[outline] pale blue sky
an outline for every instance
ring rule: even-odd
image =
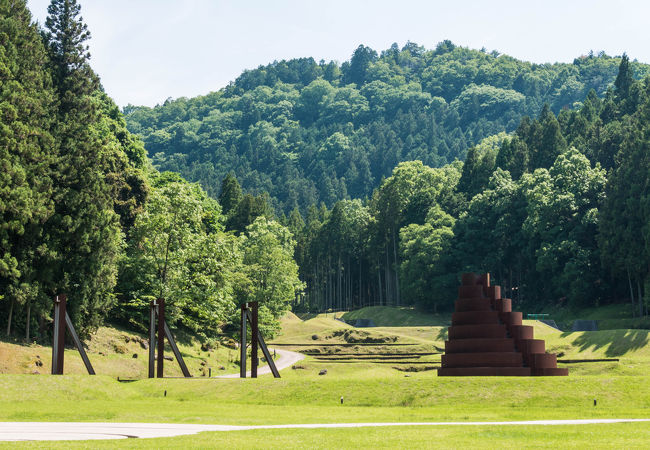
[[[317,59],[346,61],[361,42],[380,52],[396,42],[401,46],[410,40],[430,49],[446,38],[459,45],[494,50],[533,62],[571,62],[574,58],[591,50],[617,55],[627,52],[631,58],[650,63],[650,1],[555,0],[537,1],[466,0],[426,1],[404,0],[320,0],[252,0],[229,1],[207,0],[80,0],[83,17],[91,32],[91,63],[109,94],[120,105],[132,104],[153,106],[169,97],[194,96],[220,89],[244,71],[277,60],[308,56]],[[35,19],[44,24],[49,0],[27,0]]]

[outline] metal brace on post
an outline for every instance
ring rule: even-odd
[[[160,298],[156,300],[158,304],[157,307],[157,334],[157,378],[164,378],[164,333],[165,315],[164,300]]]
[[[250,312],[253,312],[249,316],[250,321],[251,325],[251,378],[257,378],[258,367],[259,363],[258,354],[258,349],[259,341],[258,336],[259,332],[258,325],[258,302],[249,302],[250,308]]]
[[[155,353],[156,331],[156,312],[157,304],[156,300],[150,301],[150,317],[149,340],[149,354],[148,377],[153,379],[155,376],[154,365],[155,367]]]
[[[241,304],[240,340],[240,378],[246,378],[246,360],[247,354],[246,350],[247,332],[246,316],[247,310],[247,303]]]
[[[70,333],[77,349],[87,370],[90,375],[95,375],[95,372],[85,351],[66,309],[67,303],[67,298],[65,294],[55,296],[54,329],[52,355],[52,374],[63,374],[64,362],[65,336],[66,326]]]
[[[159,377],[161,379],[164,375],[164,338],[166,337],[183,374],[184,377],[192,377],[187,367],[170,330],[165,319],[165,304],[164,299],[159,298],[154,301],[150,302],[150,319],[149,342],[149,378]],[[157,366],[155,371],[153,366]],[[157,356],[156,353],[156,346],[157,348]]]
[[[251,341],[252,350],[251,377],[257,377],[257,347],[261,348],[265,358],[274,377],[280,378],[279,372],[259,330],[258,311],[258,302],[250,302],[242,305],[241,310],[242,318],[241,322],[240,361],[240,378],[246,378],[246,319],[250,323],[252,332]]]

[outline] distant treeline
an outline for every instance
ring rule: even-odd
[[[341,64],[305,58],[277,62],[245,72],[225,88],[205,96],[170,100],[155,108],[128,106],[125,110],[128,130],[141,136],[156,168],[178,172],[189,180],[200,183],[210,196],[217,197],[221,180],[232,171],[245,191],[255,194],[268,193],[274,208],[287,214],[297,207],[304,216],[310,205],[323,203],[330,209],[337,200],[370,198],[372,193],[400,162],[418,160],[431,167],[440,167],[465,158],[467,149],[500,132],[513,132],[525,116],[536,117],[546,103],[555,115],[563,109],[579,107],[591,89],[601,98],[614,81],[620,60],[603,54],[581,56],[571,64],[533,64],[496,53],[459,47],[445,40],[431,50],[410,42],[400,48],[396,44],[380,53],[362,45],[355,50],[350,60]],[[648,74],[649,66],[631,61],[629,70],[637,80]]]

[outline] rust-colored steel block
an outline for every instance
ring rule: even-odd
[[[503,313],[499,313],[499,317],[502,322],[508,327],[522,325],[522,320],[523,316],[521,312],[505,312]]]
[[[486,288],[490,286],[490,275],[489,273],[486,273],[478,275],[478,278],[477,283],[481,284],[482,286]]]
[[[531,369],[528,367],[463,367],[461,368],[442,368],[438,369],[438,376],[531,376]]]
[[[512,326],[510,330],[511,336],[513,338],[516,340],[529,339],[533,339],[534,330],[532,326],[524,325],[519,325],[517,326]]]
[[[568,368],[549,368],[545,369],[541,368],[539,369],[532,369],[532,375],[537,376],[568,376]]]
[[[485,298],[468,298],[466,299],[462,298],[455,301],[455,312],[480,311],[491,311],[492,309],[489,300]]]
[[[461,285],[465,286],[472,285],[476,285],[478,280],[477,274],[473,273],[463,273],[461,276]]]
[[[515,352],[515,347],[514,340],[510,338],[477,338],[473,339],[461,339],[445,341],[445,354],[458,353],[498,352]]]
[[[484,294],[483,287],[480,285],[470,285],[468,286],[460,286],[458,289],[458,298],[460,299],[477,298],[481,298],[485,297]]]
[[[499,312],[511,312],[512,310],[512,306],[511,299],[503,298],[501,299],[496,299],[495,302],[495,309]]]
[[[467,311],[465,312],[456,312],[452,314],[452,325],[463,325],[486,324],[499,324],[499,314],[495,311]]]
[[[501,287],[497,285],[493,285],[486,288],[488,298],[495,300],[496,299],[500,299],[501,297]]]
[[[511,352],[499,352],[497,353],[459,353],[442,355],[441,360],[442,367],[523,367],[523,359],[521,353]]]
[[[557,367],[557,358],[555,354],[541,353],[533,353],[535,354],[530,354],[528,358],[530,367],[537,369],[548,369]]]
[[[540,339],[522,339],[516,342],[517,349],[524,355],[526,359],[526,355],[535,354],[541,354],[545,353],[545,341]]]
[[[481,325],[465,325],[453,326],[448,328],[448,335],[450,340],[457,339],[490,338],[507,338],[507,331],[505,325],[495,324],[483,324]]]

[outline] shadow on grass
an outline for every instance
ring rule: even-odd
[[[444,341],[448,339],[448,328],[446,327],[439,329],[439,332],[437,336],[437,340],[441,340]]]
[[[573,341],[572,345],[579,347],[580,352],[585,351],[593,347],[593,351],[606,347],[605,351],[605,355],[610,357],[621,356],[630,351],[636,350],[648,345],[650,332],[643,330],[608,330],[606,331],[585,332]],[[565,332],[561,334],[563,338],[569,337],[572,333],[570,332]]]
[[[299,318],[304,321],[312,319],[316,317],[317,317],[318,314],[316,313],[295,313],[295,315]]]

